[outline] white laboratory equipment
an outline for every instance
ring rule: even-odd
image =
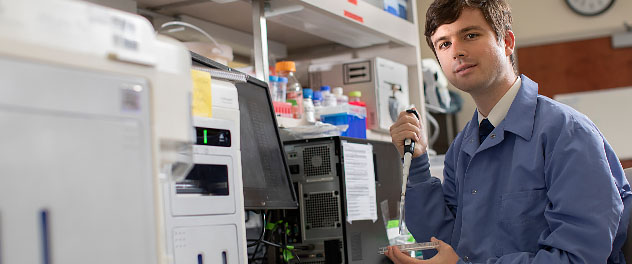
[[[375,57],[370,59],[359,59],[343,62],[315,64],[309,66],[309,79],[311,87],[319,87],[324,84],[342,87],[347,91],[361,91],[363,100],[366,102],[367,114],[367,129],[376,130],[384,132],[388,132],[390,127],[397,119],[399,112],[403,111],[409,105],[408,66],[379,57]]]
[[[165,239],[158,171],[168,167],[172,176],[186,173],[191,165],[190,102],[191,89],[190,56],[184,47],[156,37],[151,24],[142,17],[84,2],[55,0],[47,1],[26,0],[22,1],[2,1],[0,7],[0,134],[0,263],[97,263],[166,263]]]
[[[204,263],[230,264],[247,263],[247,259],[240,140],[240,117],[237,88],[233,82],[246,82],[245,75],[237,73],[231,73],[206,67],[194,66],[193,70],[208,73],[212,98],[211,116],[195,116],[193,123],[196,139],[193,148],[193,168],[183,179],[164,178],[171,179],[163,183],[167,242],[167,248],[171,264]]]

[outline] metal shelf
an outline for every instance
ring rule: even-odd
[[[254,58],[257,79],[268,80],[268,61],[287,58],[302,60],[329,58],[337,52],[350,53],[357,57],[369,57],[380,56],[409,66],[410,102],[423,110],[424,102],[421,68],[421,58],[416,0],[408,1],[408,15],[410,21],[398,17],[362,0],[183,0],[138,0],[138,7],[145,12],[162,16],[163,20],[178,17],[182,20],[194,24],[207,31],[221,43],[233,46],[234,53],[238,56]],[[370,137],[387,141],[391,136],[371,133]],[[301,125],[291,120],[281,120],[280,124],[288,126]],[[155,26],[160,21],[153,21]]]
[[[301,0],[306,8],[302,11],[296,12],[296,15],[300,15],[306,25],[321,25],[319,35],[325,38],[332,32],[340,32],[334,41],[338,41],[339,43],[352,48],[358,48],[391,42],[407,46],[415,47],[419,45],[419,32],[415,20],[416,16],[412,16],[413,22],[408,21],[387,12],[368,3],[361,0],[357,1],[325,0]],[[330,19],[323,19],[320,17],[313,18],[307,15],[310,13],[320,13],[327,16]],[[412,10],[416,12],[416,1],[410,1]],[[305,28],[313,33],[315,29]],[[300,14],[305,11],[306,15]],[[292,13],[285,15],[288,16],[292,15]],[[330,29],[337,29],[333,31]],[[291,25],[297,25],[293,23]]]
[[[271,0],[270,5],[270,10],[266,12],[268,35],[269,39],[286,45],[289,50],[302,49],[336,43],[352,48],[366,47],[378,44],[391,43],[413,47],[419,45],[418,31],[416,23],[402,19],[361,0]],[[219,3],[212,1],[190,0],[186,1],[166,0],[138,0],[139,8],[149,10],[167,16],[189,16],[249,34],[253,34],[252,21],[252,1],[236,1],[225,3]],[[409,9],[416,12],[416,1],[410,1]]]

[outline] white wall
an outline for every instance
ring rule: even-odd
[[[112,8],[121,10],[132,13],[137,13],[137,4],[135,0],[84,0],[84,1],[93,3]]]
[[[624,20],[632,25],[632,0],[616,0],[613,6],[606,12],[596,17],[586,17],[575,14],[567,6],[564,0],[507,0],[512,8],[513,26],[518,48],[522,47],[555,43],[608,36],[616,32],[624,31]],[[422,58],[434,58],[434,54],[425,42],[424,32],[426,11],[432,0],[418,0],[417,6],[420,22],[420,29],[421,52]],[[462,111],[457,116],[457,127],[460,131],[471,118],[475,108],[475,104],[469,95],[462,92],[450,85],[450,89],[459,92],[463,98],[464,104]]]
[[[512,10],[514,20],[513,27],[516,37],[518,47],[546,44],[609,36],[615,32],[624,31],[623,21],[632,22],[632,0],[616,0],[611,8],[604,13],[595,17],[587,17],[578,15],[571,11],[564,0],[509,0]]]

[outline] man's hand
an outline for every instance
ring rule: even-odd
[[[418,157],[425,153],[427,148],[427,141],[420,121],[414,114],[403,111],[399,114],[398,119],[390,128],[390,132],[392,139],[392,141],[399,153],[401,157],[403,157],[404,151],[404,145],[405,139],[409,138],[416,142],[415,145],[415,149],[413,154],[413,158]]]
[[[419,260],[415,259],[404,253],[394,246],[390,246],[386,254],[387,257],[396,264],[455,264],[459,261],[459,257],[456,253],[451,246],[442,241],[432,237],[431,242],[439,241],[439,247],[437,247],[438,252],[433,258],[426,260]]]

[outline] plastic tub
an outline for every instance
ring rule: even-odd
[[[320,114],[320,118],[322,122],[338,126],[348,126],[348,129],[340,134],[343,136],[366,139],[366,108],[364,107],[346,104],[334,107],[324,108]]]

